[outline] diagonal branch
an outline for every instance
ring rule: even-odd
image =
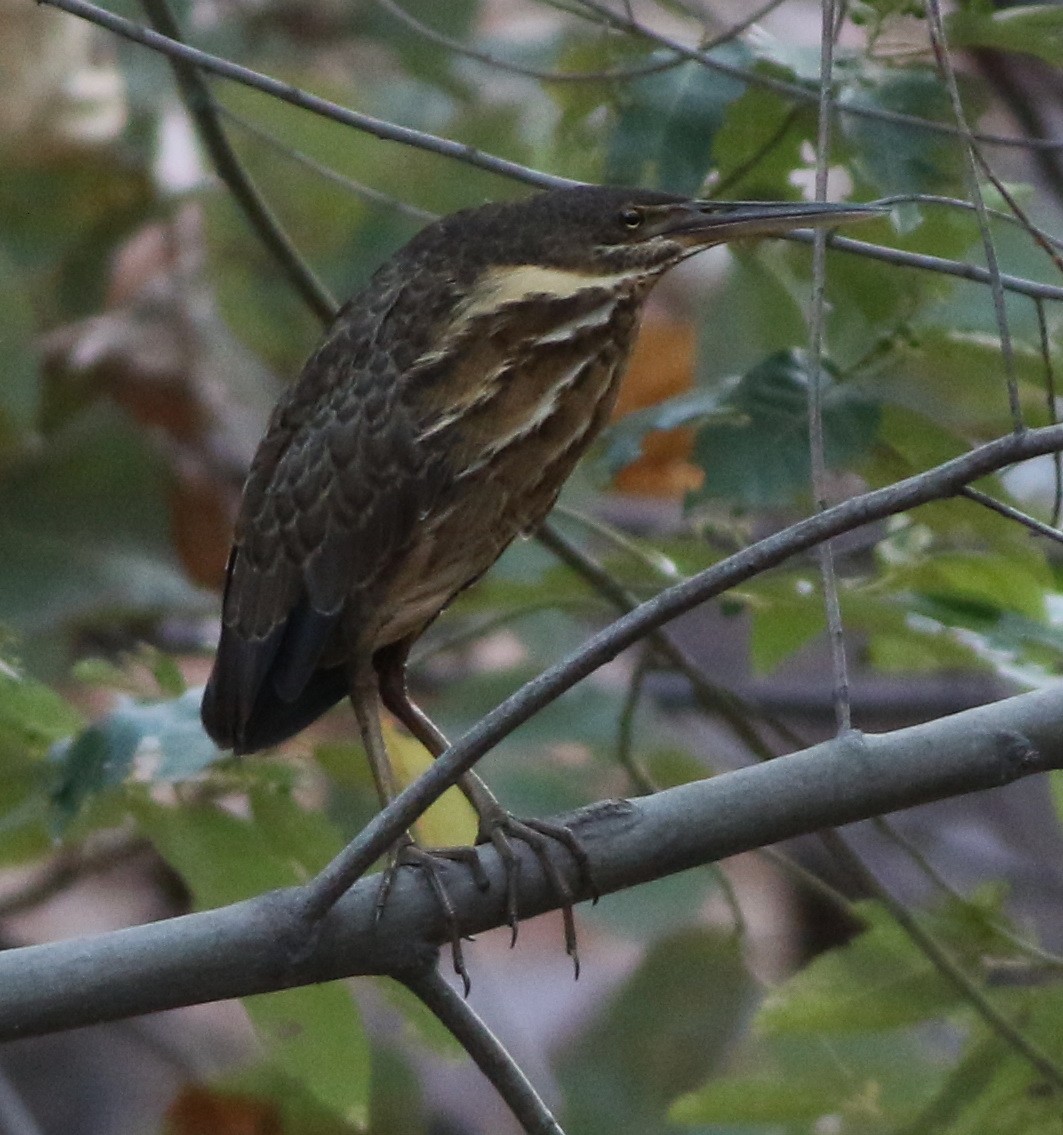
[[[796,754],[634,800],[605,801],[565,817],[586,848],[601,893],[609,893],[805,833],[968,792],[991,788],[1063,765],[1063,688],[1057,686],[877,737],[851,733]],[[0,1040],[34,1035],[181,1006],[357,975],[386,974],[408,983],[432,964],[449,930],[434,898],[416,872],[402,872],[381,921],[375,919],[377,878],[362,879],[324,919],[313,944],[301,939],[302,889],[292,888],[214,910],[100,935],[0,952]],[[444,866],[462,934],[477,933],[506,924],[505,870],[495,851],[488,846],[478,851],[492,887],[485,893],[459,865]],[[518,847],[522,867],[518,897],[523,918],[557,908],[557,892],[538,867],[529,848]],[[559,851],[555,862],[576,894],[587,897],[578,867]]]
[[[62,10],[98,25],[119,36],[202,70],[245,85],[293,105],[370,134],[382,140],[396,142],[441,155],[510,178],[543,188],[571,186],[582,183],[534,169],[480,150],[473,146],[393,123],[347,108],[282,81],[176,41],[83,0],[38,0],[42,4]]]
[[[966,484],[1018,462],[1063,448],[1063,425],[1052,425],[999,438],[925,472],[823,510],[748,547],[653,597],[591,638],[583,646],[522,687],[472,727],[363,829],[360,835],[305,888],[305,917],[311,920],[324,914],[339,898],[459,776],[471,769],[491,748],[567,690],[657,628],[740,583],[838,535],[929,502],[957,495]]]
[[[326,287],[300,255],[267,202],[232,148],[220,121],[219,110],[207,85],[194,65],[174,57],[171,61],[182,100],[210,157],[216,173],[226,186],[258,237],[277,262],[295,291],[322,323],[328,324],[336,314],[337,304]],[[180,43],[180,30],[167,0],[142,0],[146,12],[158,31]]]

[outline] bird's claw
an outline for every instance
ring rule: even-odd
[[[443,916],[451,951],[454,971],[461,980],[466,998],[471,990],[471,980],[465,962],[456,910],[444,883],[438,860],[458,861],[469,866],[477,887],[482,890],[488,889],[489,881],[475,849],[461,847],[429,850],[422,848],[408,835],[391,855],[389,865],[383,870],[374,905],[374,922],[380,922],[399,868],[413,866],[423,871]]]
[[[519,819],[505,812],[486,822],[482,840],[491,842],[502,861],[506,876],[506,919],[511,931],[511,946],[516,944],[518,928],[517,896],[521,862],[512,845],[512,840],[519,840],[530,847],[559,900],[563,918],[566,953],[572,958],[576,979],[580,971],[577,936],[573,911],[575,895],[551,857],[549,849],[551,841],[562,845],[575,861],[584,887],[596,903],[598,896],[587,853],[571,829],[563,825],[535,819]]]

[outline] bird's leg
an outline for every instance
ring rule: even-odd
[[[378,683],[376,674],[371,669],[355,673],[351,682],[350,697],[381,805],[386,806],[397,794],[397,785],[381,728]],[[381,918],[398,868],[406,863],[422,868],[442,911],[448,928],[454,968],[462,981],[467,995],[471,985],[464,959],[455,909],[430,852],[420,847],[408,831],[394,853],[391,862],[383,873],[376,901],[375,919]]]
[[[519,820],[505,809],[480,777],[470,770],[456,782],[479,816],[478,843],[491,842],[498,852],[506,872],[507,921],[511,929],[511,943],[516,941],[518,921],[517,901],[520,861],[512,846],[511,839],[518,839],[530,846],[562,904],[566,950],[572,958],[578,977],[579,963],[573,908],[574,894],[549,854],[550,840],[562,844],[574,858],[587,888],[596,893],[588,856],[573,832],[565,826],[535,819]],[[434,757],[439,757],[449,746],[448,740],[431,719],[410,699],[406,684],[404,655],[379,652],[376,659],[380,694],[385,706],[425,747]]]

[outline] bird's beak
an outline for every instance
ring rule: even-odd
[[[691,201],[662,218],[659,224],[659,235],[677,239],[696,247],[722,243],[737,239],[778,235],[797,229],[822,228],[883,216],[889,212],[887,207],[844,203],[798,202],[739,202]]]

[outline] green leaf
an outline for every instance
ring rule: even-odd
[[[740,422],[711,421],[698,431],[693,457],[706,473],[703,486],[688,498],[693,502],[724,498],[739,507],[759,508],[791,501],[811,484],[807,417],[808,375],[803,355],[792,350],[774,355],[745,374],[722,395],[719,405],[741,415]],[[877,407],[861,392],[830,381],[829,374],[823,372],[823,422],[826,463],[831,469],[853,468],[867,455],[878,431],[879,415]]]
[[[696,194],[703,183],[710,164],[714,136],[721,125],[728,105],[745,91],[742,83],[714,72],[691,60],[668,70],[626,83],[621,94],[621,104],[610,140],[604,179],[610,183],[653,186],[679,193]],[[749,52],[740,44],[729,44],[712,54],[725,62],[738,66],[749,62]]]
[[[749,1078],[715,1079],[691,1094],[680,1097],[670,1110],[669,1117],[675,1122],[690,1126],[709,1123],[742,1124],[791,1123],[813,1120],[838,1108],[838,1087],[821,1083],[801,1084],[788,1079]]]
[[[1044,621],[1046,593],[1053,583],[1046,565],[1017,564],[1008,557],[979,553],[938,551],[919,563],[897,572],[891,582],[896,586],[909,588],[937,598],[947,597],[951,602],[976,604],[994,612],[1005,610],[1015,611],[1032,619]]]
[[[322,869],[344,847],[344,840],[334,826],[321,814],[299,806],[288,787],[260,781],[251,786],[249,793],[255,823],[263,831],[268,832],[273,851],[295,867],[296,873],[304,882]]]
[[[668,430],[697,421],[712,420],[739,421],[739,411],[722,405],[720,392],[699,390],[672,398],[646,408],[628,414],[608,430],[601,459],[606,471],[610,476],[637,460],[642,454],[643,443],[647,435],[656,430]]]
[[[947,20],[948,39],[953,47],[987,47],[1033,55],[1051,64],[1063,66],[1063,9],[1054,4],[1021,5],[994,12],[961,11],[952,13]]]
[[[581,1036],[574,1037],[559,1054],[555,1066],[568,1100],[565,1129],[621,1135],[638,1135],[661,1130],[666,1107],[678,1094],[691,1089],[719,1065],[729,1047],[730,1039],[748,1008],[752,992],[736,940],[701,929],[689,929],[652,946],[639,968]]]
[[[749,597],[748,607],[752,615],[750,638],[751,663],[756,673],[767,674],[825,630],[825,609],[819,581],[810,577],[785,580],[786,591],[782,590],[782,581],[772,581],[766,585],[767,595],[759,585],[743,589],[743,595]]]
[[[368,1119],[371,1061],[368,1040],[349,990],[340,981],[243,998],[243,1002],[271,1061],[304,1088],[319,1102],[352,1126],[363,1129]]]
[[[83,726],[83,718],[67,701],[49,687],[20,673],[0,658],[0,759],[5,761],[12,755],[42,757],[51,744],[70,736]]]
[[[779,242],[765,242],[755,247],[731,246],[732,266],[721,294],[713,295],[711,306],[702,312],[698,349],[698,375],[700,380],[715,383],[750,369],[766,358],[807,342],[807,325],[802,308],[809,294],[807,282],[796,280],[784,246]]]
[[[967,1052],[945,1081],[939,1093],[913,1123],[903,1129],[901,1135],[1018,1135],[1054,1135],[1059,1129],[1060,1115],[1058,1091],[1044,1081],[1028,1060],[1001,1037],[980,1026],[974,1032]],[[1058,985],[1048,985],[1020,995],[1010,1014],[1021,1023],[1022,1034],[1058,1065],[1063,1056],[1063,1032],[1058,1025],[1063,1016],[1063,992]]]
[[[283,849],[278,848],[270,832],[261,825],[236,816],[214,804],[184,804],[179,807],[168,807],[154,802],[141,793],[129,798],[128,806],[141,828],[162,856],[184,880],[193,896],[198,910],[218,907],[301,882],[300,871]]]
[[[904,408],[946,425],[956,433],[992,438],[1008,427],[1009,399],[998,338],[975,333],[961,333],[931,326],[895,342],[881,364],[875,367],[867,382],[881,402]],[[1014,372],[1017,379],[1022,409],[1028,426],[1047,424],[1044,390],[1044,362],[1039,350],[1016,343],[1013,348]]]
[[[815,136],[815,116],[805,108],[797,107],[773,93],[751,86],[728,106],[724,120],[714,139],[713,156],[718,179],[716,195],[738,199],[761,200],[800,200],[800,191],[791,178],[791,173],[807,164],[802,156],[802,146]]]
[[[78,418],[41,448],[0,472],[0,544],[6,549],[0,563],[0,619],[21,633],[24,653],[51,642],[74,622],[106,618],[111,626],[121,617],[158,615],[171,611],[206,610],[209,600],[186,582],[171,545],[166,498],[166,482],[161,462],[146,444],[142,433],[114,408],[101,404]]]
[[[199,714],[202,691],[196,688],[178,698],[149,702],[139,702],[123,695],[116,708],[56,751],[55,758],[59,764],[59,782],[53,799],[64,821],[76,815],[88,797],[120,784],[136,771],[138,779],[159,782],[183,780],[195,775],[219,758],[220,754],[203,729]]]
[[[0,657],[0,863],[9,865],[44,855],[54,847],[54,835],[48,822],[48,800],[54,778],[52,768],[44,758],[50,746],[82,727],[82,719],[75,709],[50,688],[23,675]]]
[[[908,126],[856,115],[844,115],[841,119],[841,137],[850,147],[849,159],[854,170],[876,196],[910,193],[948,193],[961,190],[961,153],[949,139],[929,131],[915,130]],[[852,105],[900,112],[934,120],[950,121],[950,113],[947,93],[936,72],[930,69],[910,67],[879,72],[876,82],[866,71],[861,80],[844,91],[842,98]]]
[[[869,927],[849,944],[821,955],[766,997],[755,1022],[763,1034],[774,1035],[801,1032],[861,1032],[912,1024],[938,1017],[963,1004],[963,995],[938,972],[885,911],[873,903],[863,903],[857,908]]]
[[[189,887],[199,908],[216,907],[306,880],[305,860],[309,854],[317,866],[322,852],[335,845],[323,835],[325,822],[311,815],[300,818],[292,799],[263,792],[255,793],[254,822],[237,817],[216,806],[199,804],[169,809],[145,798],[131,800],[131,809],[145,833]],[[363,1126],[368,1109],[369,1059],[367,1043],[358,1015],[348,992],[339,982],[247,998],[244,1002],[273,1062],[347,1122]]]

